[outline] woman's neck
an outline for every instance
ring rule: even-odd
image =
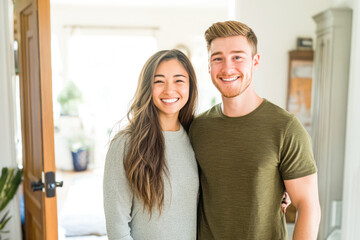
[[[159,116],[159,120],[162,131],[176,131],[180,130],[180,123],[178,119],[178,114],[176,117],[164,116]]]

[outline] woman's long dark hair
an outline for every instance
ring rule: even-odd
[[[178,118],[187,133],[194,116],[197,97],[197,88],[195,72],[189,59],[180,50],[164,50],[158,52],[151,56],[145,64],[139,77],[137,89],[127,116],[129,123],[124,130],[120,131],[115,138],[125,134],[129,137],[126,146],[127,152],[124,159],[124,166],[126,174],[132,189],[136,196],[143,200],[144,205],[144,209],[148,209],[151,217],[153,206],[156,205],[161,214],[162,207],[164,202],[164,175],[167,176],[167,168],[164,154],[165,150],[164,139],[158,117],[158,111],[152,100],[152,90],[155,73],[161,62],[176,59],[181,63],[188,73],[190,82],[189,97],[188,101],[180,111]]]

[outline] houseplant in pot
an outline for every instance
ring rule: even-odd
[[[72,157],[74,169],[76,171],[84,171],[87,169],[89,162],[90,146],[90,140],[88,136],[82,131],[81,132],[72,137],[69,141]]]

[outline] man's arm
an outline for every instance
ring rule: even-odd
[[[321,215],[318,193],[318,188],[317,173],[311,175],[295,179],[289,180],[284,181],[286,189],[290,196],[292,203],[296,208],[298,213],[293,236],[293,240],[315,240],[317,237],[318,231]]]

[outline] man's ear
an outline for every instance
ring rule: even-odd
[[[254,70],[258,67],[260,58],[260,55],[257,53],[256,53],[253,58],[253,68]]]

